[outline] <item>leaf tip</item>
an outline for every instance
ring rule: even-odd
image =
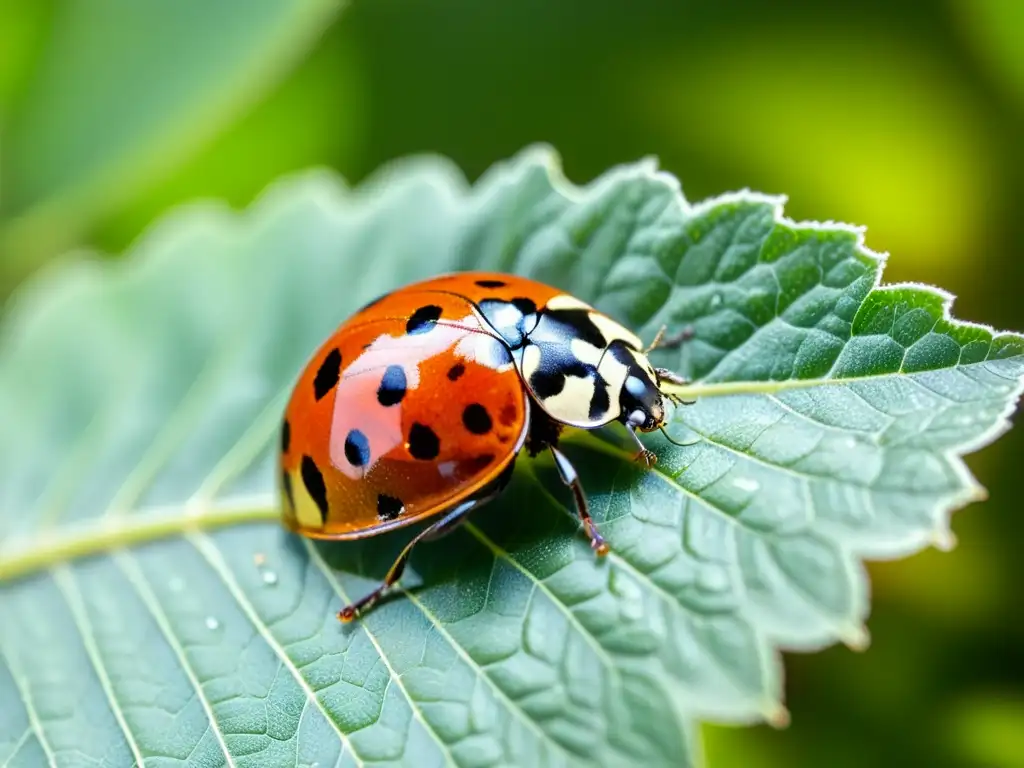
[[[766,702],[763,708],[763,715],[767,723],[772,727],[779,730],[787,728],[790,724],[791,720],[791,715],[789,711],[781,702],[772,700]]]
[[[956,536],[948,529],[937,530],[932,532],[930,544],[936,549],[943,552],[950,552],[956,547],[958,542]]]
[[[865,625],[852,624],[841,628],[839,635],[842,642],[851,650],[855,652],[864,652],[869,648],[871,640],[870,633]]]

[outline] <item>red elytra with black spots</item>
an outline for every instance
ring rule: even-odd
[[[534,280],[498,273],[468,272],[435,277],[386,294],[353,314],[319,347],[298,379],[286,411],[281,434],[281,490],[284,523],[293,531],[312,538],[339,540],[363,538],[420,521],[434,522],[410,542],[379,588],[338,614],[345,621],[371,606],[400,576],[409,553],[416,542],[441,535],[460,523],[468,512],[502,492],[523,447],[532,455],[549,449],[563,481],[572,489],[576,506],[595,552],[602,555],[609,549],[589,517],[585,494],[574,468],[557,446],[563,428],[592,429],[618,420],[634,435],[663,427],[665,420],[664,383],[682,384],[680,376],[651,366],[641,340],[620,324],[569,294]],[[650,465],[656,459],[637,439],[638,457]]]

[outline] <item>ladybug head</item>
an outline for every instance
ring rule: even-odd
[[[628,426],[643,432],[650,432],[661,428],[665,422],[665,411],[664,398],[659,388],[657,375],[644,355],[633,351],[634,364],[629,366],[629,372],[620,392],[621,419]]]

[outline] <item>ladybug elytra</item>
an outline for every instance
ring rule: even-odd
[[[640,447],[637,457],[649,466],[656,460],[635,435],[664,427],[666,399],[679,400],[663,391],[663,384],[685,384],[681,376],[651,365],[646,354],[656,346],[680,343],[682,336],[664,343],[661,332],[649,348],[625,327],[582,301],[555,288],[527,278],[496,273],[464,272],[432,278],[384,295],[345,320],[312,357],[295,384],[282,426],[280,456],[283,520],[297,534],[319,539],[344,540],[363,538],[431,518],[438,518],[408,543],[376,590],[339,611],[339,619],[347,622],[374,604],[400,577],[414,545],[452,530],[470,511],[498,495],[509,481],[517,457],[524,447],[531,456],[549,449],[561,479],[572,491],[579,515],[595,553],[605,555],[609,549],[589,515],[586,497],[575,468],[557,445],[564,427],[594,429],[619,420]]]

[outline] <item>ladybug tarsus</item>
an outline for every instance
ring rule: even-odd
[[[652,451],[645,448],[638,452],[634,457],[635,461],[643,464],[648,468],[653,467],[657,462],[657,455]]]
[[[347,606],[338,613],[338,619],[343,623],[348,623],[355,619],[357,614],[353,605]]]

